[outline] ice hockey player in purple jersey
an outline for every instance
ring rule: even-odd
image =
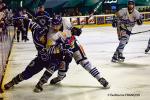
[[[58,45],[54,45],[47,49],[46,46],[47,30],[44,29],[46,28],[42,28],[37,24],[35,22],[29,21],[29,26],[32,32],[33,41],[38,52],[37,56],[35,57],[25,69],[24,71],[20,73],[11,80],[11,81],[4,85],[4,88],[7,89],[8,89],[21,82],[25,80],[27,80],[31,78],[31,77],[39,72],[44,68],[48,69],[52,72],[56,71],[60,65],[61,63],[66,57],[67,56],[67,61],[69,61],[69,59],[72,59],[72,56],[69,51],[67,53],[66,49],[64,50],[62,46],[63,45],[56,44]],[[52,75],[48,72],[44,73],[48,76],[49,74]],[[60,52],[55,52],[55,50],[59,51]],[[66,56],[64,56],[65,54]]]

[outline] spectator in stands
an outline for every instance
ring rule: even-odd
[[[148,11],[150,12],[150,5]]]
[[[143,8],[142,12],[145,12],[146,10],[147,9]]]
[[[22,15],[22,11],[18,11],[20,12],[15,12],[13,17],[14,21],[13,19],[14,23],[15,32],[17,33],[17,41],[18,43],[20,40],[20,36],[21,34],[21,38],[22,42],[24,40],[26,42],[25,34],[25,30],[24,26],[23,19],[21,19]],[[17,28],[17,32],[16,31]]]
[[[24,30],[25,28],[24,33],[24,37],[23,37],[25,41],[26,41],[30,40],[28,38],[28,22],[25,20],[23,20],[24,26]],[[23,9],[22,14],[23,17],[28,18],[28,13],[27,15],[26,9]]]
[[[8,19],[8,10],[6,4],[1,1],[0,4],[0,11],[1,15],[0,13],[1,16],[0,21],[0,25],[1,33],[2,33],[7,36],[8,34],[7,28],[8,24],[7,25]]]
[[[142,9],[140,8],[137,10],[140,12],[142,12]]]
[[[150,8],[146,7],[146,12],[148,12],[148,9]]]

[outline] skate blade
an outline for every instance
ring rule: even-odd
[[[124,61],[124,59],[120,59],[119,58],[118,63],[123,63]]]
[[[34,88],[33,92],[38,93],[42,92],[42,90],[35,88]]]
[[[116,63],[118,63],[118,60],[113,60],[112,58],[111,62]]]
[[[148,52],[145,52],[145,54],[148,54]]]
[[[102,87],[102,89],[110,89],[111,85],[109,83],[106,87]]]
[[[123,63],[125,61],[121,59],[122,60],[113,60],[110,62],[117,63]]]

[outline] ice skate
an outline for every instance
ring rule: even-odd
[[[52,85],[54,85],[60,82],[62,80],[58,77],[56,77],[54,78],[50,81],[51,86]]]
[[[118,58],[118,62],[124,62],[125,58],[122,53],[119,53]]]
[[[103,85],[104,88],[109,89],[110,87],[110,86],[106,79],[102,78],[101,77],[98,81],[102,84],[100,85]]]
[[[10,82],[4,85],[4,89],[7,90],[11,88],[15,85],[13,81],[10,81]]]
[[[39,93],[43,91],[43,89],[42,85],[36,85],[33,91],[36,93]]]
[[[150,48],[149,47],[145,49],[145,54],[147,54],[149,52]]]
[[[112,58],[111,62],[117,63],[118,61],[118,52],[115,52]]]
[[[113,56],[111,62],[117,63],[118,62],[118,58]]]
[[[116,52],[115,53],[113,56],[111,61],[117,63],[124,62],[125,58],[122,53],[119,53],[118,51]]]

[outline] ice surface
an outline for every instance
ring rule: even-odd
[[[97,28],[84,28],[83,33],[78,39],[83,46],[88,57],[92,64],[98,68],[101,72],[104,77],[109,81],[111,85],[111,89],[103,89],[101,85],[87,72],[79,65],[77,65],[74,61],[70,64],[70,68],[65,79],[59,84],[55,86],[52,86],[48,83],[44,85],[44,92],[37,94],[32,91],[35,85],[43,73],[43,71],[32,77],[32,78],[17,85],[12,89],[4,92],[3,95],[4,100],[149,100],[150,96],[150,54],[144,54],[144,50],[146,49],[148,41],[150,37],[150,32],[138,34],[136,35],[132,35],[129,42],[125,48],[124,55],[126,58],[125,62],[120,64],[116,63],[111,63],[111,58],[115,50],[118,45],[118,41],[116,31],[116,29],[109,27],[99,27]],[[10,56],[7,70],[5,75],[4,84],[11,80],[14,76],[23,71],[28,64],[36,55],[36,51],[33,43],[32,42],[32,38],[30,33],[29,35],[30,41],[26,43],[22,42],[18,43],[14,41],[13,48]],[[149,30],[150,29],[150,25],[144,25],[142,26],[136,26],[133,30],[133,32]],[[141,95],[139,96],[127,96],[127,94]],[[53,77],[57,75],[56,72]]]

